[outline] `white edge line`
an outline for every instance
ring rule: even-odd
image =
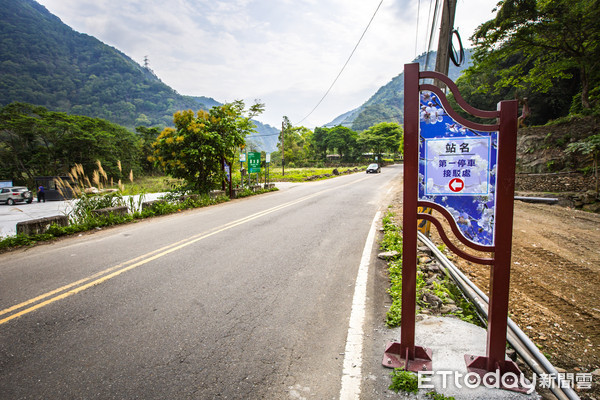
[[[376,230],[376,225],[380,217],[381,211],[377,211],[371,225],[370,230],[366,240],[356,280],[345,350],[340,395],[340,400],[355,400],[359,398],[361,390],[362,372],[362,356],[364,331],[363,329],[365,317],[366,306],[368,271]]]

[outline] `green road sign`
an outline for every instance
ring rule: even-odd
[[[259,152],[249,152],[248,155],[248,172],[251,173],[259,173],[261,170],[261,153]]]

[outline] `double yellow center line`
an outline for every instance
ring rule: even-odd
[[[230,229],[275,212],[318,196],[329,191],[339,189],[344,186],[350,185],[362,181],[364,178],[340,186],[323,190],[288,202],[228,223],[209,231],[198,234],[137,257],[56,289],[0,311],[0,318],[4,315],[9,315],[0,320],[0,325],[53,303],[81,292],[89,288],[107,281],[127,271],[131,270],[205,239]]]

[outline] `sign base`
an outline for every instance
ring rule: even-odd
[[[488,357],[480,356],[475,356],[467,354],[464,357],[467,366],[467,370],[471,373],[475,373],[481,377],[482,381],[485,379],[488,385],[492,386],[496,386],[501,389],[522,393],[526,393],[529,391],[522,384],[520,380],[522,375],[522,373],[514,361],[506,360],[500,366],[497,362],[491,371],[488,365],[489,361]],[[495,382],[499,379],[499,383]]]
[[[382,365],[389,368],[402,368],[407,371],[411,371],[415,372],[422,371],[432,371],[432,350],[427,348],[416,346],[414,348],[414,359],[408,359],[408,347],[402,355],[402,345],[397,342],[389,342],[386,347],[383,358]]]

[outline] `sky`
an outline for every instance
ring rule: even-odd
[[[222,103],[242,99],[249,107],[256,99],[265,104],[265,112],[255,119],[280,128],[283,116],[287,116],[294,126],[302,125],[312,129],[330,122],[339,115],[363,104],[381,87],[402,72],[404,65],[427,50],[433,0],[36,0],[76,31],[88,34],[123,52],[141,65],[147,56],[149,66],[162,81],[183,95],[211,97]],[[498,0],[458,0],[454,26],[459,32],[465,47],[470,47],[469,37],[480,24],[493,18],[493,10]],[[342,69],[374,14],[374,18],[347,66],[327,96],[315,110],[311,113]],[[439,29],[435,29],[432,50],[436,50]]]

